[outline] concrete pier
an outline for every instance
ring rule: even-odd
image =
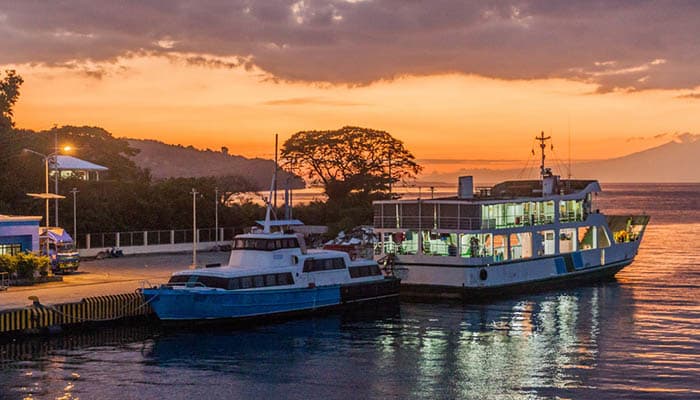
[[[82,262],[78,272],[64,276],[63,282],[55,282],[26,287],[11,287],[6,291],[0,293],[0,334],[36,330],[53,326],[110,320],[149,314],[151,309],[135,291],[146,281],[150,286],[167,282],[172,272],[188,268],[192,262],[191,253],[135,256]],[[201,253],[198,259],[198,265],[221,263],[225,264],[228,260],[228,252]]]

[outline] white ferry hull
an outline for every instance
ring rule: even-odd
[[[532,259],[522,259],[486,265],[466,265],[459,262],[463,260],[457,257],[449,262],[443,257],[437,260],[433,257],[419,256],[396,256],[394,266],[397,275],[401,280],[401,296],[405,298],[454,298],[468,300],[483,298],[502,297],[514,294],[530,292],[612,278],[620,270],[631,263],[636,254],[639,242],[619,243],[604,249],[595,249]]]

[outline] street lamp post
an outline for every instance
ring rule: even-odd
[[[50,223],[49,200],[52,198],[57,200],[65,197],[56,194],[49,193],[49,161],[59,153],[55,152],[49,154],[45,154],[26,148],[22,151],[37,155],[43,158],[45,166],[45,192],[41,194],[29,193],[30,196],[43,199],[45,200],[45,209],[46,215],[45,219],[46,234],[48,234]],[[48,241],[45,239],[45,251],[48,256]],[[65,150],[70,150],[70,147],[66,146]]]
[[[192,187],[191,193],[193,197],[193,253],[192,268],[197,268],[197,236],[196,213],[196,195],[199,193]]]
[[[70,191],[73,195],[73,239],[77,249],[77,225],[76,204],[76,195],[79,191],[75,187]]]
[[[217,186],[215,189],[215,244],[218,250],[219,235],[218,222],[218,213],[219,191]]]

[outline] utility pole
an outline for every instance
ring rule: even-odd
[[[77,250],[77,230],[76,201],[76,195],[79,191],[75,187],[69,192],[73,194],[73,238]]]
[[[391,149],[390,147],[388,154],[388,165],[389,185],[389,193],[391,196],[392,192],[392,183],[393,185],[392,176],[392,154]]]
[[[275,134],[275,148],[274,161],[275,165],[274,176],[275,177],[274,182],[274,192],[273,205],[276,213],[277,207],[277,179],[276,179],[278,167],[278,134]]]
[[[198,193],[193,187],[191,193],[193,197],[193,240],[192,238],[193,244],[193,256],[191,269],[197,269],[197,244],[198,240],[197,236],[196,213],[196,197]]]
[[[218,249],[219,236],[218,221],[218,210],[219,196],[219,192],[218,187],[215,187],[215,243]]]
[[[58,131],[54,124],[54,133],[55,131],[54,140],[54,153],[55,155],[53,159],[53,164],[55,185],[55,189],[54,193],[58,195],[58,183],[59,173],[57,167],[57,162],[58,162],[57,158],[59,150],[58,145]],[[55,214],[55,223],[58,228],[59,225],[58,215],[58,211],[59,205],[58,198],[56,198],[54,202]]]

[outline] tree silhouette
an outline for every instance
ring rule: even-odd
[[[366,194],[389,191],[393,184],[403,179],[414,177],[423,169],[417,164],[413,155],[406,149],[401,141],[392,137],[388,132],[358,127],[347,126],[337,130],[321,131],[299,131],[284,143],[281,153],[282,157],[286,160],[284,164],[294,171],[305,175],[314,182],[322,183],[329,200],[337,201],[346,197],[352,192],[360,192]]]
[[[6,70],[5,72],[6,76],[0,81],[0,132],[5,132],[10,130],[15,125],[12,119],[13,115],[13,111],[12,108],[16,102],[19,96],[19,88],[23,82],[23,79],[13,70]]]

